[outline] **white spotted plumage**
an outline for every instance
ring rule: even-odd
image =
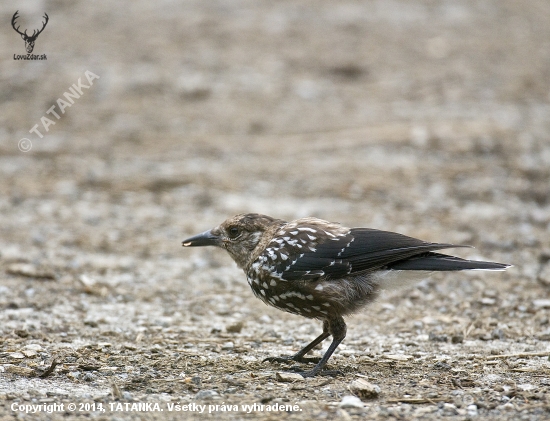
[[[307,225],[302,226],[298,223],[292,223],[279,229],[266,245],[263,250],[249,266],[248,275],[249,279],[255,279],[250,284],[256,296],[268,304],[289,312],[300,314],[305,311],[307,317],[320,317],[326,315],[326,311],[321,308],[331,308],[331,304],[323,301],[327,296],[324,286],[319,282],[309,284],[286,279],[286,274],[291,273],[308,253],[315,253],[319,242],[337,240],[350,230],[339,229],[334,233],[316,227],[317,221],[310,218]],[[323,277],[325,273],[321,270],[303,270],[303,274],[307,276]],[[335,266],[336,260],[332,259],[327,266]],[[322,304],[313,306],[317,301]]]
[[[430,243],[395,233],[365,228],[347,228],[337,224],[315,218],[304,218],[289,222],[258,214],[241,214],[227,220],[211,230],[185,240],[183,246],[196,246],[213,245],[224,248],[244,271],[254,294],[266,303],[284,311],[312,318],[323,320],[324,328],[320,336],[293,357],[295,361],[302,362],[304,354],[330,334],[333,338],[333,342],[319,364],[313,370],[303,373],[304,377],[314,376],[323,369],[325,363],[345,336],[346,328],[343,316],[357,311],[374,299],[381,288],[387,287],[398,272],[411,273],[427,270],[438,271],[471,269],[494,270],[505,270],[509,265],[490,262],[478,262],[434,252],[443,249],[456,247],[450,244]]]

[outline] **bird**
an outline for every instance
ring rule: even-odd
[[[216,227],[182,241],[183,247],[215,246],[226,250],[235,262],[244,272],[254,295],[267,304],[283,311],[323,322],[323,332],[309,344],[292,356],[268,357],[263,361],[283,363],[317,363],[311,370],[295,369],[304,377],[313,377],[319,375],[339,375],[340,371],[324,369],[328,360],[346,336],[345,316],[355,313],[376,299],[382,289],[401,284],[409,278],[418,279],[416,275],[436,271],[484,270],[503,271],[512,265],[483,261],[468,260],[436,252],[437,250],[470,246],[428,242],[398,233],[368,228],[349,228],[340,224],[312,217],[305,217],[288,222],[258,213],[247,213],[233,216]],[[309,351],[332,335],[332,342],[321,358],[306,357]]]

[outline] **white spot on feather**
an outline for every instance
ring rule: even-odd
[[[300,231],[305,231],[315,233],[317,233],[317,230],[312,228],[306,227],[298,227],[300,228],[296,228]]]

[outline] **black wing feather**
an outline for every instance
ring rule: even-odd
[[[394,262],[408,258],[423,253],[434,250],[458,247],[468,247],[450,244],[440,243],[431,243],[397,233],[363,228],[357,228],[351,230],[350,234],[354,236],[354,240],[341,256],[347,259],[353,267],[353,272],[379,268]]]
[[[305,279],[313,280],[322,277],[326,279],[337,279],[346,275],[373,270],[401,261],[416,255],[439,249],[458,247],[465,247],[447,244],[430,243],[396,233],[364,228],[356,228],[350,230],[347,234],[334,237],[326,236],[320,238],[304,247],[287,247],[285,251],[290,253],[289,258],[285,263],[279,262],[275,265],[276,272],[280,273],[282,278],[289,281]]]
[[[458,257],[442,254],[429,252],[421,255],[414,256],[410,258],[389,264],[387,268],[398,270],[413,270],[436,271],[454,271],[480,269],[481,270],[503,270],[511,266],[510,265],[493,262],[465,260]]]

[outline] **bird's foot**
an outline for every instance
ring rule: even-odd
[[[312,363],[316,364],[320,361],[321,357],[313,357],[293,356],[283,356],[279,357],[268,357],[263,360],[263,362],[274,362],[290,364],[294,362],[305,363]]]

